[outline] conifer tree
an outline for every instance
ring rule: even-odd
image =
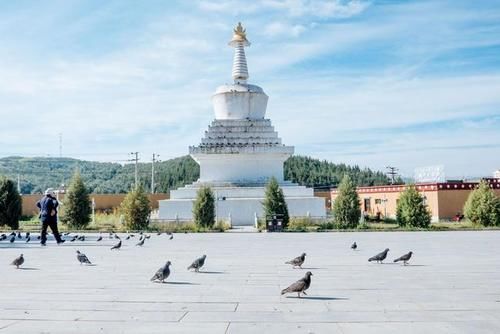
[[[356,191],[356,186],[349,175],[345,174],[338,188],[338,195],[333,204],[333,214],[336,225],[342,228],[355,228],[359,223],[361,215],[359,196]]]
[[[139,185],[135,187],[129,192],[127,194],[121,204],[120,210],[123,215],[124,225],[127,230],[133,230],[137,231],[147,229],[149,222],[149,218],[151,211],[151,204],[143,187],[140,183]]]
[[[213,193],[210,187],[206,186],[202,186],[197,192],[196,199],[193,206],[193,215],[195,224],[200,227],[205,227],[210,228],[214,225],[215,221],[215,198]]]
[[[266,220],[276,215],[278,219],[282,219],[282,227],[284,228],[288,227],[289,219],[288,207],[282,190],[279,186],[278,182],[276,178],[272,177],[266,186],[264,203],[263,201],[264,212]]]
[[[423,198],[417,190],[414,185],[409,185],[401,194],[397,203],[396,212],[396,219],[399,226],[404,226],[426,228],[431,224],[431,214]]]
[[[21,216],[22,212],[22,200],[13,181],[10,180],[4,177],[0,177],[0,226],[4,225],[8,226],[12,229],[19,229],[19,220]]]
[[[79,171],[76,171],[71,180],[63,201],[63,213],[61,220],[73,228],[80,229],[85,228],[90,223],[91,217],[91,202],[89,197],[89,193],[80,175]]]
[[[475,224],[486,226],[500,226],[500,198],[497,197],[486,181],[481,181],[478,187],[474,191],[470,193],[468,198],[464,206],[464,211],[465,217]]]

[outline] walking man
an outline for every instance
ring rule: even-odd
[[[46,245],[47,235],[47,229],[50,225],[50,227],[56,240],[58,244],[64,243],[66,240],[62,240],[60,235],[58,231],[57,222],[57,209],[59,204],[55,196],[54,190],[51,188],[49,188],[45,191],[44,196],[41,200],[36,203],[37,206],[40,210],[40,217],[42,225],[41,238],[41,245],[44,246]]]

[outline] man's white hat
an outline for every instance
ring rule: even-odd
[[[50,195],[55,196],[55,192],[53,188],[47,188],[44,194],[45,195]]]

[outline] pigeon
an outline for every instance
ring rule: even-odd
[[[403,264],[406,265],[407,265],[407,263],[410,259],[411,258],[413,253],[412,252],[411,250],[409,253],[405,254],[398,258],[393,261],[396,262],[403,261]]]
[[[85,241],[85,236],[83,235],[79,237],[78,240],[81,241]]]
[[[111,250],[116,249],[120,249],[122,244],[122,243],[121,239],[117,244],[112,247]]]
[[[9,236],[15,236],[16,235],[16,231],[15,233],[14,231],[10,233]]]
[[[171,264],[170,260],[169,262],[168,260],[165,265],[158,270],[155,274],[150,280],[153,281],[157,280],[163,283],[164,283],[165,279],[167,279],[170,274],[170,270],[169,267]]]
[[[28,239],[30,236],[30,232],[26,232],[25,238]]]
[[[1,234],[0,237],[0,241],[5,240],[7,238],[6,234]]]
[[[204,264],[206,259],[206,255],[203,255],[203,256],[195,260],[186,270],[195,269],[195,272],[199,272],[199,268],[200,270],[202,266],[203,267]]]
[[[103,240],[101,239],[103,239],[101,235],[97,238],[96,242],[97,241],[98,242]]]
[[[37,237],[37,240],[40,240],[41,238],[41,236],[39,234]]]
[[[145,239],[140,239],[140,241],[135,245],[138,246],[143,246],[145,241]]]
[[[20,265],[21,266],[24,262],[24,258],[22,253],[21,255],[12,262],[11,265],[15,265],[18,270]]]
[[[119,236],[116,234],[114,235],[115,239],[120,239],[121,240]]]
[[[306,290],[310,287],[311,281],[311,276],[313,276],[313,274],[309,271],[308,271],[303,278],[290,285],[288,288],[284,289],[281,291],[281,295],[285,294],[286,293],[292,293],[297,292],[300,299],[300,294],[302,293],[305,295],[307,295],[305,291]]]
[[[173,234],[171,234],[169,240],[172,240],[174,238]]]
[[[387,256],[387,254],[389,250],[389,248],[386,248],[384,251],[368,259],[369,262],[373,261],[377,261],[377,263],[382,263],[383,261]]]
[[[17,238],[19,239],[23,239],[22,238],[21,232],[18,232],[17,234]]]
[[[80,263],[81,264],[85,263],[86,264],[92,264],[86,255],[82,253],[78,250],[76,251],[77,255],[77,258]]]
[[[31,239],[31,238],[29,235],[27,239],[26,238],[26,243],[29,243]]]
[[[162,233],[161,232],[157,232],[157,234],[159,237]]]
[[[291,264],[294,268],[298,266],[298,267],[303,268],[300,266],[304,263],[305,259],[306,253],[302,253],[301,255],[289,261],[285,262],[285,264]]]
[[[15,239],[15,235],[13,235],[10,240],[10,243],[14,243]]]
[[[145,238],[150,239],[151,236],[150,235],[146,235]]]
[[[130,235],[128,235],[125,240],[129,240],[130,239]]]
[[[351,249],[356,250],[357,249],[357,245],[355,241],[351,246]]]
[[[78,237],[77,236],[73,236],[73,238],[69,241],[72,242],[76,241]]]
[[[71,232],[66,232],[65,231],[64,236],[68,236]]]

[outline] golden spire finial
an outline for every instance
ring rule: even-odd
[[[238,24],[236,28],[234,29],[234,33],[242,38],[246,39],[246,29],[243,28],[241,22],[238,22]]]
[[[250,44],[246,37],[246,29],[244,29],[240,21],[238,24],[234,29],[234,32],[233,37],[229,44],[229,45],[233,46],[233,45],[238,43],[242,43],[246,46],[249,46]]]

